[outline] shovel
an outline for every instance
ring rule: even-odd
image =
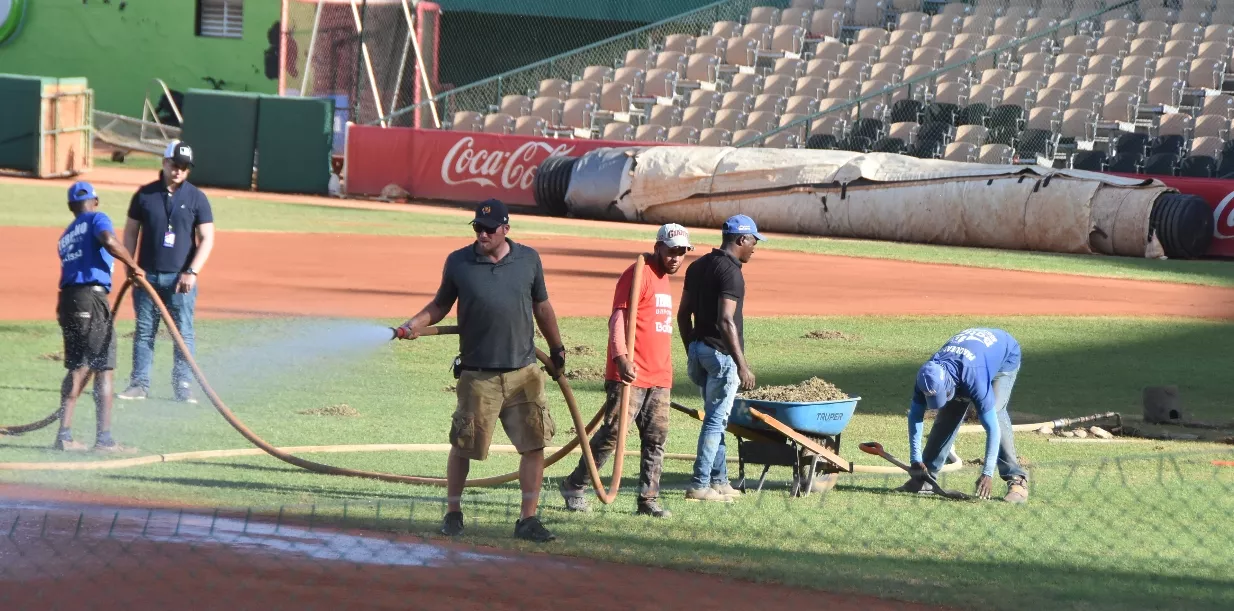
[[[892,455],[886,452],[880,444],[876,442],[867,442],[859,445],[859,449],[868,454],[880,456],[889,462],[902,469],[906,472],[910,472],[910,466],[902,462]],[[927,470],[924,474],[924,480],[932,486],[934,493],[945,498],[957,500],[972,500],[978,497],[957,491],[951,491],[944,489]]]

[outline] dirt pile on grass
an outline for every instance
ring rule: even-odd
[[[337,404],[320,408],[317,408],[296,412],[301,415],[320,416],[353,417],[361,415],[358,411],[346,404]]]
[[[860,336],[837,330],[824,329],[810,331],[803,335],[804,339],[827,340],[856,341]]]
[[[57,362],[62,362],[64,357],[61,352],[52,352],[38,355],[37,359],[41,360]]]
[[[581,368],[566,370],[565,377],[570,380],[591,381],[602,380],[604,377],[604,371],[596,368],[588,367],[579,367]]]
[[[776,386],[765,386],[743,394],[741,398],[764,401],[803,403],[848,399],[850,397],[835,385],[819,377],[814,377],[794,385]]]

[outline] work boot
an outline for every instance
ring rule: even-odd
[[[573,512],[590,512],[591,508],[582,492],[566,488],[566,480],[562,480],[558,487],[561,494],[565,502],[566,510]]]
[[[1006,502],[1018,504],[1025,503],[1028,499],[1029,495],[1025,478],[1021,477],[1013,477],[1008,482],[1008,491],[1003,500]]]
[[[670,518],[672,515],[670,511],[661,507],[656,499],[647,499],[638,501],[637,514],[649,516],[657,518]]]
[[[517,538],[539,543],[543,543],[553,541],[557,537],[545,528],[537,516],[532,516],[525,519],[516,520],[514,536]]]
[[[734,501],[731,498],[722,494],[711,487],[703,488],[690,488],[685,491],[685,499],[689,501],[698,501],[719,502],[730,503]]]
[[[718,484],[712,483],[711,488],[720,494],[732,500],[737,500],[742,496],[742,492],[732,487],[728,481],[723,484]]]
[[[80,442],[75,441],[70,437],[58,437],[53,446],[54,450],[63,451],[75,452],[84,451],[87,449],[85,444]]]
[[[123,400],[145,400],[148,396],[148,390],[138,385],[130,385],[127,389],[119,393],[117,393],[116,398]]]
[[[451,511],[444,516],[443,525],[440,532],[445,535],[453,537],[463,534],[464,528],[464,519],[462,511]]]
[[[934,493],[933,486],[921,478],[914,477],[907,481],[907,482],[894,490],[897,492],[905,492],[924,495],[931,495]]]

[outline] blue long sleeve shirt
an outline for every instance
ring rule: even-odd
[[[996,411],[997,401],[992,384],[994,376],[1001,372],[1015,371],[1020,367],[1021,351],[1018,342],[1004,330],[989,328],[972,328],[955,335],[929,360],[939,363],[956,383],[955,398],[969,400],[975,404],[980,422],[987,434],[983,475],[993,476],[1000,444],[1000,430]],[[924,417],[926,409],[925,399],[920,389],[914,388],[908,415],[911,460],[915,463],[923,461],[921,441]]]

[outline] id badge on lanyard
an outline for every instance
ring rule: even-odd
[[[174,248],[176,236],[172,224],[172,212],[174,208],[171,195],[165,193],[165,206],[167,226],[163,241],[163,247],[168,248]]]

